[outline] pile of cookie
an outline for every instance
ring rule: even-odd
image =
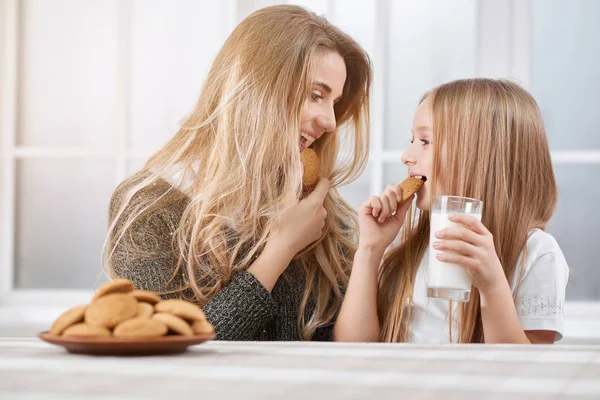
[[[199,306],[187,301],[175,299],[169,300],[163,300],[153,292],[139,290],[135,290],[134,285],[131,281],[124,279],[116,279],[101,286],[95,293],[90,304],[73,307],[62,314],[53,324],[49,332],[52,336],[77,337],[150,338],[163,336],[170,334],[189,336],[214,334],[213,326],[207,321],[204,313]]]

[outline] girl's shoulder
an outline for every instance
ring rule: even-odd
[[[566,286],[569,273],[569,268],[563,253],[556,239],[549,233],[537,228],[529,232],[526,249],[519,261],[519,267],[524,268],[523,274],[522,278],[537,279],[543,278],[548,279],[552,278],[555,282],[564,281]]]
[[[536,258],[543,256],[549,253],[560,254],[562,257],[562,251],[558,243],[554,237],[549,233],[537,228],[530,230],[528,235],[527,246],[527,255],[537,256]]]

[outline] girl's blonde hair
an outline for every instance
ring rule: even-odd
[[[557,199],[557,191],[547,139],[540,111],[533,97],[517,84],[506,80],[480,79],[466,79],[443,84],[424,96],[421,102],[431,96],[433,129],[433,166],[431,180],[432,195],[446,194],[477,198],[484,202],[482,221],[493,235],[495,248],[508,281],[515,275],[520,254],[525,251],[529,231],[534,228],[544,229],[553,214]],[[407,341],[411,299],[417,270],[427,249],[429,241],[429,212],[421,211],[418,218],[413,215],[406,221],[401,245],[389,253],[380,268],[378,306],[382,341]],[[484,341],[478,290],[473,288],[469,302],[458,306],[459,323],[458,342],[477,343]],[[439,181],[441,193],[434,193]]]
[[[368,56],[354,40],[321,17],[296,6],[273,6],[256,11],[237,26],[219,52],[210,70],[195,108],[174,137],[150,159],[138,176],[144,176],[126,193],[117,213],[111,221],[103,252],[103,263],[111,275],[115,275],[111,262],[111,256],[128,228],[138,218],[152,208],[166,205],[176,188],[157,198],[138,201],[136,195],[173,170],[190,171],[200,165],[186,194],[190,198],[173,238],[173,250],[179,261],[173,275],[185,268],[190,284],[180,290],[192,289],[199,304],[203,305],[228,283],[236,272],[246,270],[262,250],[273,232],[273,222],[296,202],[302,191],[302,172],[299,150],[301,108],[311,92],[315,67],[323,50],[339,53],[346,63],[347,75],[342,96],[334,108],[338,128],[335,132],[327,133],[312,145],[321,159],[321,176],[331,179],[332,187],[324,202],[328,215],[322,237],[295,257],[304,271],[306,284],[298,318],[298,326],[303,339],[309,339],[318,327],[331,321],[341,302],[340,285],[346,285],[355,249],[356,213],[341,197],[336,187],[354,181],[363,171],[368,157],[369,97],[371,78],[371,64]],[[305,312],[310,299],[315,311],[305,319]],[[341,138],[351,151],[339,151]]]

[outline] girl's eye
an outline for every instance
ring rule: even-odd
[[[312,93],[311,96],[313,101],[318,101],[324,98],[322,97],[324,96],[322,96],[317,93]]]
[[[430,143],[430,141],[426,139],[420,139],[423,145],[429,145]]]

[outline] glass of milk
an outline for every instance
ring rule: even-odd
[[[480,220],[482,216],[483,202],[479,200],[464,197],[452,196],[435,196],[432,200],[431,211],[428,272],[427,277],[428,297],[464,302],[469,301],[471,292],[472,282],[471,277],[463,267],[458,265],[439,261],[436,256],[439,252],[432,247],[433,243],[438,240],[435,236],[436,232],[448,227],[452,227],[458,225],[447,218],[453,214],[464,214],[472,216]]]

